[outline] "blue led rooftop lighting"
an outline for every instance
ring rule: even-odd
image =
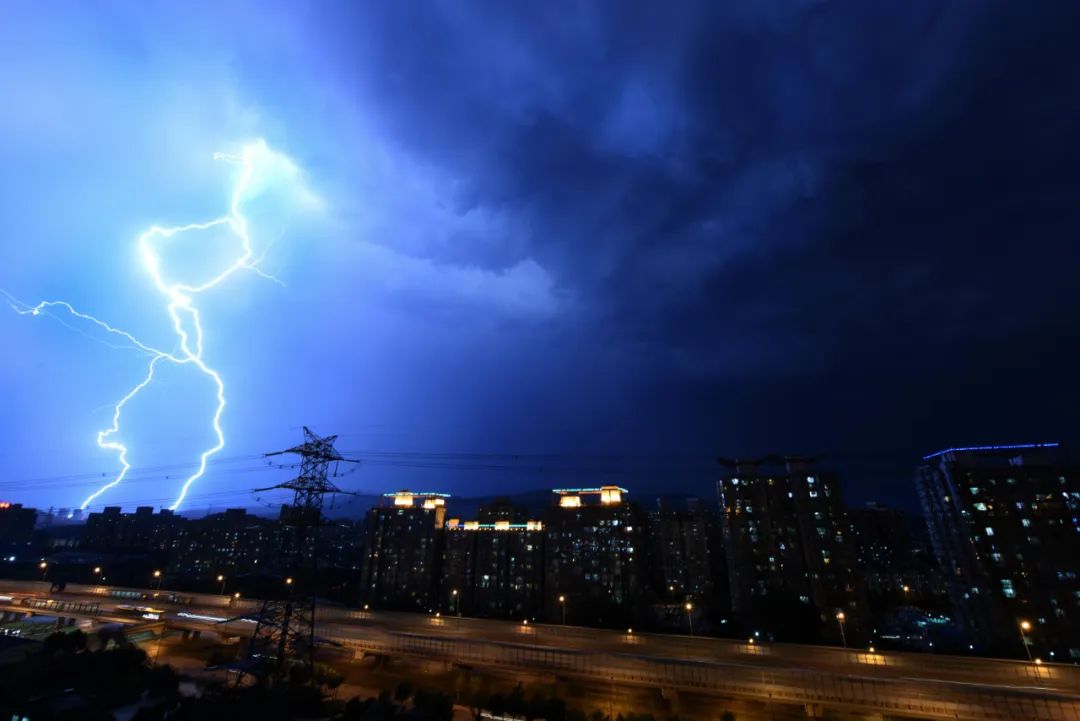
[[[453,497],[449,493],[435,492],[417,492],[405,490],[400,491],[383,493],[383,497],[392,498],[401,495],[408,495],[420,498],[436,497],[445,498]]]
[[[1046,448],[1057,448],[1060,444],[1057,442],[1047,442],[1043,443],[1036,443],[1018,444],[977,446],[949,448],[924,456],[922,460],[928,460],[949,453],[958,452],[981,451],[1018,450]]]

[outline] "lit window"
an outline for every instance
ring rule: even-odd
[[[992,537],[993,535],[994,537],[994,531],[992,527],[986,527],[985,530],[987,535]]]

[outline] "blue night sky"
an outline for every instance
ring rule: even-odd
[[[135,238],[149,226],[202,222],[225,214],[240,168],[213,158],[264,138],[258,182],[245,206],[259,268],[281,284],[244,269],[200,297],[207,360],[226,380],[225,446],[183,508],[249,504],[248,489],[289,478],[255,456],[300,442],[301,425],[342,436],[337,445],[370,461],[340,484],[368,493],[407,487],[469,495],[615,481],[642,495],[679,489],[710,496],[716,455],[825,452],[842,473],[849,498],[911,504],[911,474],[919,456],[943,446],[1071,439],[1076,435],[1080,161],[1076,3],[998,3],[766,1],[643,3],[319,2],[5,2],[0,9],[0,287],[25,304],[61,299],[170,353],[177,348],[163,300],[141,265]],[[115,456],[94,444],[116,404],[146,373],[147,359],[70,315],[22,316],[0,307],[0,497],[42,506],[76,506],[120,468]],[[99,499],[101,503],[168,505],[197,454],[212,444],[213,389],[193,368],[172,366],[125,408],[118,437],[130,448],[131,477]],[[172,249],[170,270],[196,273],[222,246],[210,235]]]

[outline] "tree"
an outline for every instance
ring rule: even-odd
[[[412,685],[407,681],[403,681],[396,686],[394,693],[394,700],[400,703],[405,702],[412,694]]]
[[[151,667],[147,673],[146,684],[148,693],[152,697],[174,699],[178,696],[179,678],[170,665]]]
[[[417,691],[413,698],[414,708],[426,719],[433,721],[453,721],[453,705],[448,695],[435,691]]]
[[[87,645],[87,636],[82,630],[75,630],[69,633],[61,631],[55,632],[46,637],[43,643],[45,653],[49,655],[54,655],[57,653],[74,653],[85,650]]]

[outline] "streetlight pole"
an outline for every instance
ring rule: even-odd
[[[847,649],[846,637],[844,623],[846,617],[844,611],[838,611],[836,617],[839,627],[843,646]]]
[[[685,604],[685,608],[687,615],[690,635],[693,637],[694,633],[692,621],[692,615],[693,605],[690,601]]]
[[[563,625],[566,625],[566,599],[565,595],[560,594],[558,598],[559,602],[561,606],[562,622]]]
[[[42,572],[42,580],[44,581],[46,578],[48,567],[48,563],[44,560],[39,563],[39,567]]]
[[[162,579],[162,574],[161,570],[156,570],[153,572],[153,576],[156,581],[156,589],[160,591]]]
[[[224,596],[225,590],[227,580],[225,576],[219,573],[216,580],[221,583],[219,594]]]
[[[1032,629],[1031,622],[1024,620],[1019,623],[1021,640],[1027,655],[1029,662],[1033,661],[1030,645],[1028,640],[1027,633]]]
[[[459,592],[456,588],[451,591],[453,610],[454,613],[459,616],[461,615],[460,610]]]

